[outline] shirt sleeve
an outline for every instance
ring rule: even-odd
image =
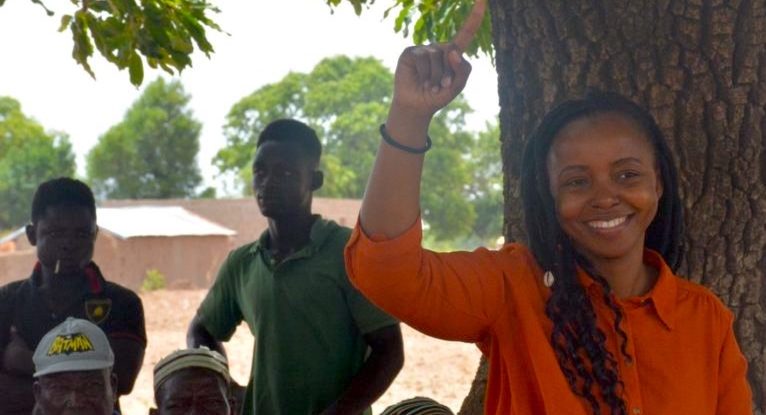
[[[443,339],[476,342],[482,340],[504,306],[506,296],[503,272],[495,264],[489,252],[482,249],[472,252],[437,253],[421,248],[422,230],[418,219],[412,227],[396,238],[382,241],[374,241],[364,233],[358,222],[345,249],[346,268],[352,283],[369,299],[378,306],[409,325],[429,335]]]
[[[237,281],[240,271],[234,253],[230,253],[222,265],[215,281],[197,311],[197,315],[201,323],[213,337],[220,341],[228,341],[234,333],[239,323],[244,319],[238,302]]]
[[[753,413],[752,401],[752,395],[747,378],[747,362],[737,343],[733,328],[733,315],[729,312],[728,324],[720,355],[718,383],[718,396],[717,415],[749,415]]]

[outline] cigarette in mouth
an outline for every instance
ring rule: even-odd
[[[60,259],[57,259],[55,267],[54,274],[58,274],[60,269]]]

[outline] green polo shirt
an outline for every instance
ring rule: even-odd
[[[350,283],[344,269],[343,250],[352,230],[318,217],[312,227],[308,245],[274,267],[265,246],[268,236],[267,230],[257,241],[232,251],[222,266],[215,282],[198,310],[198,315],[205,328],[218,340],[228,341],[242,320],[246,321],[255,338],[251,377],[242,414],[295,415],[311,415],[319,413],[337,399],[363,364],[368,352],[368,347],[362,335],[398,322],[368,302]]]

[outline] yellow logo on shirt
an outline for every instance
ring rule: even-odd
[[[74,353],[81,353],[95,350],[91,340],[86,336],[80,333],[74,333],[76,334],[62,335],[57,336],[52,343],[47,353],[48,356],[54,356],[63,354],[68,355]]]
[[[107,319],[110,313],[112,307],[112,303],[111,299],[92,299],[85,302],[85,312],[88,319],[95,324],[99,325]]]

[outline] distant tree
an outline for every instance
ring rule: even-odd
[[[97,196],[103,198],[160,198],[193,197],[202,180],[196,159],[199,148],[200,123],[193,116],[188,106],[190,98],[179,81],[166,81],[161,77],[146,87],[141,97],[129,108],[121,122],[115,125],[99,138],[99,143],[87,154],[87,176]]]
[[[209,186],[204,189],[197,194],[195,198],[204,199],[216,199],[217,197],[217,191],[215,187]]]
[[[481,245],[493,245],[499,237],[503,235],[503,171],[500,153],[501,144],[499,125],[495,122],[486,124],[486,129],[478,133],[469,161],[472,178],[469,185],[469,194],[476,213],[476,220],[473,227],[473,236]]]
[[[96,77],[89,64],[89,60],[96,50],[108,61],[121,69],[128,69],[131,83],[137,86],[142,83],[144,76],[144,61],[152,68],[160,68],[172,74],[191,65],[191,55],[196,47],[207,55],[214,50],[207,39],[206,29],[221,30],[209,15],[219,11],[205,0],[157,0],[137,2],[133,0],[71,0],[71,2],[57,2],[56,7],[66,3],[70,9],[61,15],[59,31],[70,29],[74,45],[71,56],[92,76]],[[46,7],[42,0],[30,1],[40,5],[50,17],[54,12]],[[1,7],[6,1],[0,0]]]
[[[56,132],[46,132],[41,124],[25,115],[22,111],[19,102],[9,97],[0,97],[0,230],[18,226],[29,220],[31,201],[34,191],[40,182],[56,177],[74,175],[76,168],[75,159],[70,142],[65,134]]]
[[[352,58],[340,56],[322,60],[310,73],[290,73],[278,82],[264,86],[236,103],[228,114],[225,130],[227,144],[215,157],[214,162],[221,171],[238,174],[245,192],[250,192],[250,168],[258,133],[270,122],[278,118],[291,117],[303,120],[316,129],[324,145],[322,168],[328,177],[318,196],[357,198],[362,196],[380,138],[378,126],[386,118],[393,79],[391,71],[375,58]],[[423,214],[433,236],[439,239],[452,239],[470,234],[476,214],[468,193],[472,177],[469,159],[475,137],[464,130],[465,116],[472,109],[461,99],[440,113],[431,128],[431,134],[438,138],[439,145],[433,147],[426,160],[427,166],[423,189]]]

